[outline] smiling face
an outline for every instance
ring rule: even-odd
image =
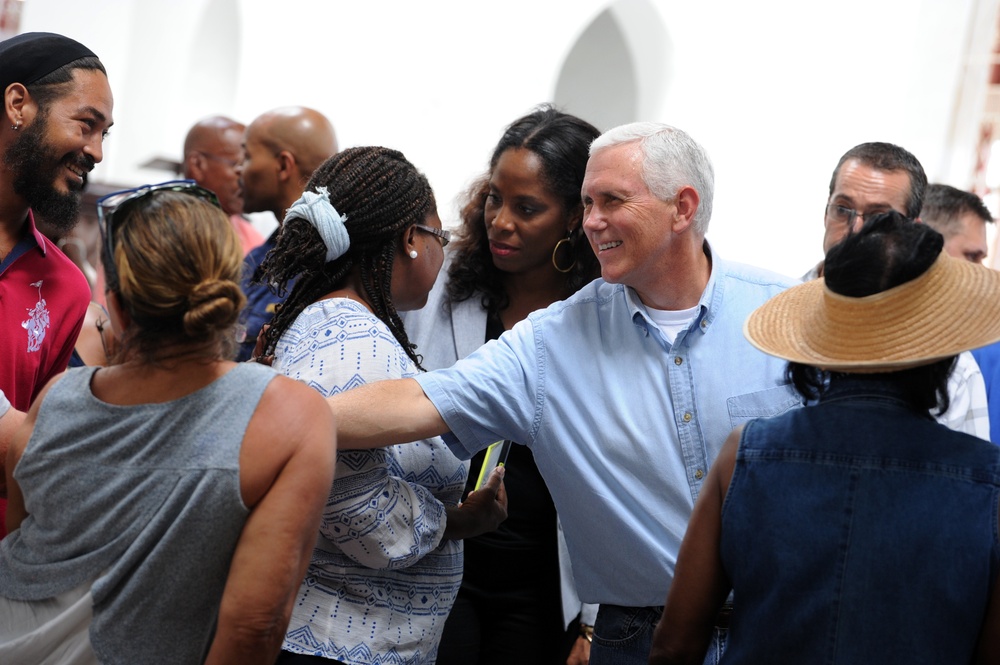
[[[498,160],[489,180],[489,191],[485,202],[484,217],[493,263],[500,270],[507,273],[518,274],[540,271],[556,273],[551,260],[553,249],[580,221],[568,216],[561,199],[545,185],[542,160],[533,152],[524,148],[513,148],[505,151]]]
[[[76,69],[73,74],[73,80],[66,84],[66,92],[56,98],[42,110],[32,103],[24,106],[25,124],[3,155],[3,163],[12,171],[14,191],[51,224],[63,230],[71,229],[76,220],[81,196],[89,173],[103,158],[103,140],[113,121],[111,117],[113,102],[107,77],[101,71]]]
[[[601,265],[602,277],[609,283],[621,283],[636,289],[643,302],[654,302],[669,273],[669,258],[672,241],[672,223],[676,210],[675,201],[663,201],[652,194],[642,178],[642,153],[637,142],[607,147],[592,155],[588,163],[582,189],[584,208],[583,228]]]

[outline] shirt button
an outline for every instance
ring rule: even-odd
[[[707,320],[703,319],[700,324],[701,328],[706,328],[708,324]]]
[[[686,412],[683,414],[683,418],[684,422],[690,422],[692,419],[692,415],[690,412]]]
[[[698,469],[695,473],[694,475],[696,480],[700,480],[703,478],[704,474],[702,470]]]
[[[681,365],[683,363],[683,359],[679,356],[676,356],[674,360],[676,366],[677,365]]]

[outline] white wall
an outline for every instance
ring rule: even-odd
[[[106,64],[116,98],[116,126],[96,178],[130,183],[160,179],[166,174],[137,170],[135,165],[155,155],[178,156],[185,129],[204,114],[225,113],[246,121],[275,106],[304,103],[324,111],[335,124],[342,146],[377,143],[399,148],[428,175],[437,192],[446,224],[455,220],[454,197],[484,166],[504,126],[535,104],[555,98],[563,63],[587,28],[612,3],[595,0],[507,0],[500,4],[458,0],[362,2],[233,0],[26,0],[22,29],[60,31],[90,45]],[[969,155],[968,132],[955,131],[954,122],[973,16],[995,18],[996,0],[842,0],[820,3],[785,0],[691,2],[687,0],[624,0],[613,13],[630,46],[631,71],[574,84],[581,108],[612,108],[611,117],[631,106],[607,93],[635,80],[639,119],[669,122],[690,132],[712,154],[717,176],[716,202],[709,237],[724,256],[799,275],[820,257],[823,209],[830,174],[840,155],[860,141],[895,141],[918,155],[932,179],[966,187],[953,155]],[[601,42],[583,42],[581,48],[600,63]]]

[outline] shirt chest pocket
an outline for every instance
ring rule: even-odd
[[[775,416],[802,405],[802,399],[789,384],[731,397],[726,401],[730,418],[730,427],[735,428],[754,418],[763,418]]]

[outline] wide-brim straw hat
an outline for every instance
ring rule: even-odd
[[[860,373],[890,372],[926,364],[1000,340],[1000,272],[948,256],[943,252],[924,274],[915,279],[885,291],[865,297],[849,297],[837,294],[827,288],[822,278],[792,287],[769,300],[750,315],[744,325],[744,334],[753,346],[770,355],[827,370]]]

